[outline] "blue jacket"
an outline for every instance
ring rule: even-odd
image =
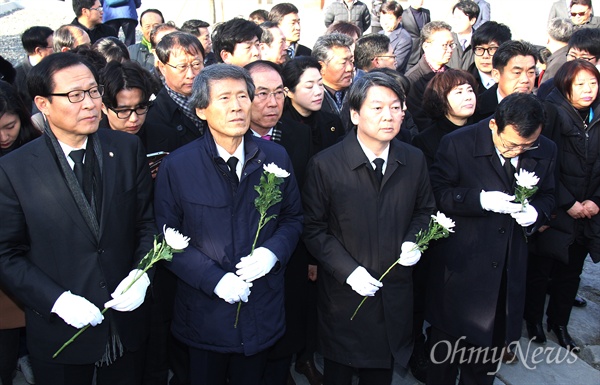
[[[138,17],[136,9],[141,6],[141,0],[129,0],[128,4],[116,7],[110,7],[105,4],[105,0],[101,0],[103,7],[103,22],[105,22],[116,19],[132,19],[137,21]]]
[[[212,135],[208,131],[204,136],[182,147],[163,160],[156,182],[155,201],[157,224],[178,228],[192,240],[185,252],[176,255],[168,266],[179,278],[172,325],[173,334],[187,346],[223,353],[255,354],[272,346],[284,333],[284,270],[301,234],[303,221],[300,197],[295,177],[291,174],[280,187],[283,200],[269,209],[268,214],[278,214],[261,231],[255,247],[266,247],[276,255],[279,261],[267,275],[254,281],[248,303],[242,303],[238,326],[234,328],[237,304],[229,304],[213,293],[214,288],[227,272],[235,272],[235,265],[250,252],[260,216],[253,203],[258,194],[254,189],[263,173],[263,165],[273,162],[293,174],[292,164],[284,148],[273,142],[253,139],[251,133],[246,133],[244,141],[246,159],[239,185],[235,191],[228,175],[226,163],[218,154]]]

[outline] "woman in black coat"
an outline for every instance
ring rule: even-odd
[[[594,262],[600,261],[600,219],[598,215],[600,204],[600,105],[598,94],[599,72],[595,66],[584,60],[574,60],[566,63],[560,68],[554,78],[555,89],[546,98],[548,115],[556,115],[555,121],[544,129],[543,134],[555,141],[558,147],[556,209],[548,228],[542,229],[533,243],[534,247],[529,260],[525,318],[529,336],[542,344],[546,339],[541,325],[548,282],[552,278],[552,286],[547,312],[548,331],[552,330],[556,335],[560,345],[574,352],[579,352],[579,348],[568,333],[567,326],[579,283],[584,261],[589,252]]]
[[[308,125],[311,130],[311,156],[339,141],[344,134],[344,130],[340,118],[333,114],[320,110],[325,96],[321,73],[321,66],[317,60],[311,57],[303,56],[294,59],[285,64],[282,72],[284,85],[287,97],[284,107],[283,117]]]
[[[449,69],[436,75],[430,82],[424,92],[423,107],[427,114],[434,119],[434,123],[413,138],[412,144],[424,152],[429,168],[432,164],[442,137],[448,133],[468,124],[475,110],[477,82],[471,74],[463,70]]]

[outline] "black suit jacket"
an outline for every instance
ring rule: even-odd
[[[420,59],[422,55],[422,51],[420,41],[420,33],[421,31],[409,7],[404,10],[402,16],[402,25],[405,30],[411,35],[412,43],[412,51],[409,59],[408,64],[407,70],[416,65]],[[430,11],[424,8],[420,8],[425,18],[423,26],[424,25],[431,21]]]
[[[477,103],[475,112],[473,116],[473,121],[478,122],[484,119],[488,118],[494,114],[499,103],[498,102],[497,92],[498,86],[496,84],[485,91],[477,97]]]
[[[44,135],[0,159],[0,211],[3,215],[0,230],[0,281],[25,307],[28,345],[30,354],[40,360],[51,361],[52,354],[78,330],[50,311],[61,293],[68,290],[87,299],[101,309],[117,286],[139,262],[150,248],[156,231],[151,203],[152,183],[143,147],[138,138],[129,134],[110,130],[98,130],[98,136],[102,150],[102,206],[98,215],[100,231],[98,238],[88,225],[66,182],[48,138]],[[146,338],[146,304],[132,312],[107,311],[101,324],[87,330],[55,359],[54,363],[87,364],[97,362],[105,352],[109,336],[109,327],[115,327],[125,347],[130,350],[138,349]]]
[[[422,57],[417,64],[406,73],[406,77],[410,83],[410,90],[406,99],[407,108],[411,113],[415,122],[420,132],[432,124],[432,120],[425,112],[422,107],[423,94],[428,84],[435,75],[435,74],[425,59],[425,57]]]
[[[201,132],[190,118],[186,116],[178,105],[169,95],[166,89],[162,88],[158,94],[147,114],[146,120],[142,129],[138,134],[142,140],[148,153],[160,151],[171,152],[201,136]]]
[[[448,237],[432,244],[425,257],[430,258],[430,280],[428,286],[427,319],[432,325],[455,337],[466,336],[466,341],[477,346],[492,346],[494,322],[503,273],[506,274],[506,330],[499,330],[505,334],[507,343],[518,340],[521,336],[528,251],[524,233],[532,234],[549,219],[555,204],[554,192],[555,188],[554,171],[557,151],[554,142],[540,135],[540,148],[522,153],[519,158],[519,168],[534,172],[540,179],[537,192],[529,201],[538,213],[537,221],[526,229],[517,224],[511,216],[483,210],[480,203],[481,190],[513,193],[508,178],[494,147],[488,120],[455,131],[443,137],[430,172],[431,181],[438,208],[456,222],[455,232]]]

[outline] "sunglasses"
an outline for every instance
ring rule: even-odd
[[[577,16],[582,17],[586,15],[587,11],[583,11],[585,12],[572,12],[570,13],[572,17],[576,17]]]

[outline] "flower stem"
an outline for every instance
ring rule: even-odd
[[[381,282],[384,277],[389,273],[396,264],[398,264],[398,260],[396,260],[381,276],[381,277],[377,280]],[[369,297],[365,296],[358,306],[350,319],[351,320],[353,320],[356,315],[358,311],[361,307],[365,301],[365,300]]]
[[[251,251],[249,255],[252,256],[255,249],[255,248],[259,234],[261,230],[264,226],[263,222],[266,216],[266,213],[261,213],[256,234],[252,245]],[[239,301],[237,307],[236,315],[234,324],[234,328],[237,328],[242,301]]]

